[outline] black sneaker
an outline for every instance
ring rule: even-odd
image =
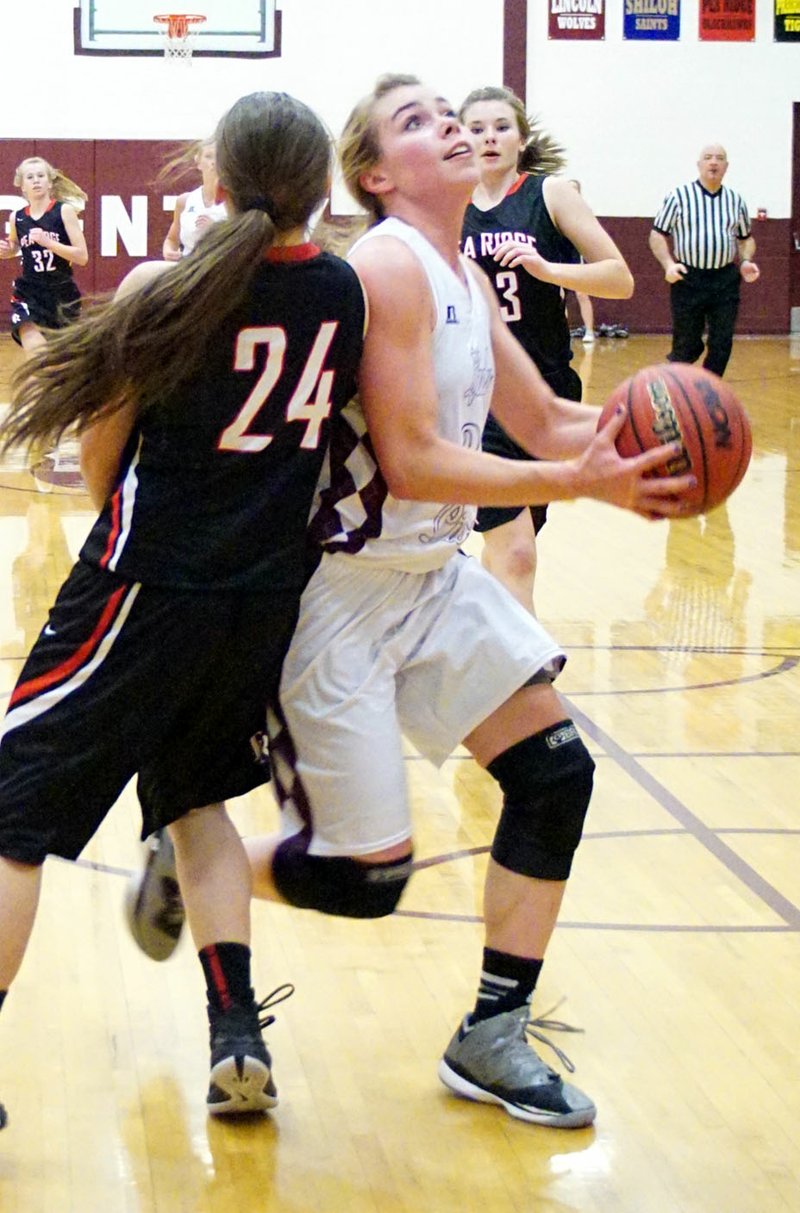
[[[8,1122],[8,1117],[4,1106],[0,1103],[0,1131],[4,1128]]]
[[[271,1073],[271,1058],[260,1032],[273,1023],[275,1016],[262,1014],[294,993],[294,985],[285,982],[257,1005],[254,1000],[247,1006],[235,1005],[223,1013],[208,1007],[210,1030],[210,1080],[206,1106],[212,1115],[238,1115],[270,1110],[278,1104],[277,1092]]]
[[[170,957],[177,946],[185,919],[185,912],[177,877],[174,850],[167,830],[163,829],[154,833],[147,841],[147,855],[143,869],[131,877],[126,894],[126,915],[131,932],[140,949],[153,960],[162,961]]]

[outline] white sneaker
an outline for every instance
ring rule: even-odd
[[[592,344],[595,340],[595,336],[594,332],[590,330],[585,332],[582,338],[582,342],[585,344]]]

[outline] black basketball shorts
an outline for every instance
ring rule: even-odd
[[[21,278],[15,281],[11,301],[11,332],[14,340],[21,345],[19,330],[25,323],[32,323],[42,329],[59,329],[73,322],[80,315],[81,295],[76,283],[70,279],[58,285],[33,283]]]
[[[267,699],[276,693],[282,660],[297,618],[298,592],[194,592],[146,587],[80,562],[72,569],[26,662],[10,699],[0,742],[0,855],[36,865],[49,853],[75,859],[134,775],[143,814],[143,837],[192,809],[246,793],[268,778],[252,740],[263,732]]]
[[[482,447],[484,451],[510,459],[529,461],[535,458],[516,443],[490,414],[484,429]],[[570,365],[543,376],[556,395],[569,400],[580,401],[582,397],[582,383],[577,373]],[[484,506],[478,509],[475,530],[480,533],[491,531],[517,517],[525,507]],[[547,517],[547,504],[528,506],[536,535],[543,528]]]

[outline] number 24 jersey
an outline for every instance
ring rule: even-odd
[[[170,399],[142,414],[126,447],[117,484],[83,547],[81,559],[143,583],[189,589],[285,589],[302,587],[307,575],[306,533],[310,508],[327,446],[330,423],[353,395],[363,340],[365,311],[362,287],[351,266],[310,244],[272,250],[257,270],[244,308],[225,320],[207,352],[205,366]]]

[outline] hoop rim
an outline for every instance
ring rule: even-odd
[[[157,14],[153,16],[153,21],[165,24],[180,20],[189,24],[202,23],[207,20],[206,15],[186,13],[170,13],[168,14]]]

